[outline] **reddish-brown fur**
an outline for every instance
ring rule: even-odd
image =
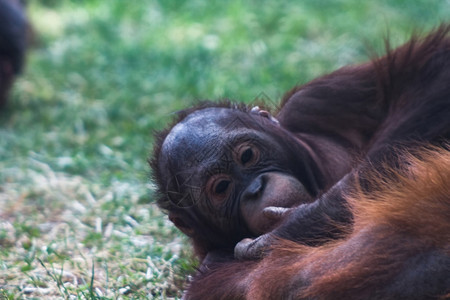
[[[405,153],[407,167],[404,171],[389,170],[389,177],[373,172],[369,175],[370,181],[378,188],[370,193],[366,193],[361,190],[346,197],[354,217],[354,225],[346,238],[318,247],[309,247],[289,241],[282,241],[274,247],[270,255],[259,262],[237,262],[214,266],[194,281],[187,295],[193,299],[376,299],[381,299],[401,297],[410,299],[445,296],[450,290],[450,216],[450,151],[440,149],[424,150],[415,156]],[[427,270],[438,266],[445,268],[440,270],[431,271]],[[407,276],[416,276],[416,280],[408,280]],[[416,260],[417,266],[409,266]],[[439,262],[433,261],[437,257]]]
[[[399,146],[410,149],[416,148],[418,143],[441,145],[450,139],[450,37],[450,25],[443,25],[424,38],[415,36],[406,44],[394,50],[388,50],[386,55],[371,62],[355,66],[345,67],[293,89],[283,98],[280,110],[276,115],[281,129],[275,135],[292,143],[285,148],[302,150],[285,156],[292,162],[287,173],[294,174],[316,200],[305,206],[301,205],[290,214],[285,222],[269,234],[299,242],[318,245],[325,239],[340,237],[340,230],[334,223],[351,223],[351,216],[346,210],[343,195],[351,189],[357,173],[364,182],[366,171],[378,167],[382,160],[396,157],[394,149]],[[198,256],[201,260],[210,252],[227,250],[230,255],[236,243],[243,238],[252,236],[242,228],[228,235],[215,228],[215,220],[200,212],[197,206],[181,207],[168,198],[168,183],[173,175],[168,168],[158,165],[163,142],[173,125],[158,135],[151,164],[159,196],[157,203],[162,209],[179,217],[178,227],[190,228],[190,235]],[[175,124],[181,121],[192,112],[207,107],[226,107],[233,111],[249,113],[248,107],[228,103],[214,104],[209,103],[182,112]],[[171,187],[170,194],[184,196],[176,187]],[[264,163],[272,164],[277,162],[268,161]],[[197,182],[198,188],[204,188]]]
[[[284,98],[279,118],[287,130],[300,133],[302,137],[318,140],[322,136],[335,138],[336,146],[331,153],[341,156],[340,145],[351,145],[360,161],[340,184],[331,188],[336,193],[325,199],[323,209],[335,206],[337,194],[345,200],[337,204],[349,207],[354,220],[349,224],[336,226],[347,235],[314,248],[303,243],[303,233],[309,227],[303,227],[302,212],[290,216],[291,223],[276,234],[298,241],[279,240],[268,256],[260,261],[233,261],[208,265],[192,281],[186,293],[187,299],[427,299],[444,298],[450,296],[450,153],[449,149],[450,121],[450,51],[449,26],[442,26],[424,39],[415,37],[407,44],[368,64],[344,68],[294,89]],[[424,150],[423,142],[433,144]],[[324,215],[319,211],[310,218]]]
[[[450,25],[443,25],[425,38],[414,37],[406,44],[369,63],[342,68],[287,93],[276,116],[287,137],[293,136],[313,149],[314,162],[318,165],[322,175],[313,191],[318,198],[313,202],[295,207],[273,231],[256,238],[252,245],[243,251],[259,253],[267,240],[279,239],[262,261],[235,261],[230,253],[236,242],[221,244],[224,236],[219,236],[200,220],[191,220],[194,233],[193,240],[199,257],[222,250],[229,251],[220,259],[205,259],[199,272],[191,283],[186,293],[187,299],[424,299],[449,296],[450,292],[450,34]],[[157,184],[163,192],[168,175],[157,167],[162,143],[168,131],[160,135],[152,162]],[[163,209],[182,214],[185,209],[172,203],[163,194],[158,203]],[[294,155],[290,159],[295,167],[299,158]]]

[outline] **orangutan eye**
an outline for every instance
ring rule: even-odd
[[[247,148],[242,154],[240,159],[242,164],[244,165],[251,161],[251,160],[253,156],[253,152],[251,148]]]
[[[259,153],[258,148],[252,145],[246,143],[240,146],[239,146],[235,153],[235,161],[237,162],[241,165],[245,167],[249,167],[255,164],[259,159]]]
[[[207,186],[207,192],[209,197],[214,204],[219,204],[224,202],[230,195],[232,191],[233,182],[230,176],[226,174],[216,174],[211,177],[208,181]]]
[[[227,190],[230,185],[230,181],[228,180],[220,180],[219,182],[215,183],[214,188],[214,193],[217,194],[221,194],[226,193]]]

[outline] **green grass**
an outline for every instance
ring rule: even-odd
[[[0,299],[44,298],[95,299],[161,299],[181,297],[180,285],[195,265],[187,242],[154,205],[146,158],[151,151],[152,131],[163,127],[171,118],[171,113],[202,99],[229,98],[249,102],[261,97],[273,106],[287,89],[346,64],[365,61],[372,51],[383,49],[383,38],[389,33],[394,46],[404,42],[414,28],[426,32],[450,16],[450,7],[445,0],[383,1],[277,1],[139,1],[111,0],[103,1],[29,0],[29,14],[36,32],[36,44],[29,53],[27,68],[16,83],[7,110],[0,113]]]

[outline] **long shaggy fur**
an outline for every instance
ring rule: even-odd
[[[275,245],[270,255],[259,262],[234,262],[215,266],[195,280],[187,295],[193,299],[394,299],[401,297],[410,299],[423,298],[422,288],[432,298],[443,297],[450,292],[450,151],[440,148],[431,147],[413,155],[409,153],[402,154],[408,165],[401,171],[391,169],[388,179],[384,172],[382,178],[378,172],[373,172],[369,177],[372,184],[378,187],[376,191],[368,193],[360,189],[347,197],[355,222],[347,237],[342,240],[334,241],[320,247],[310,247],[284,240]],[[408,281],[408,276],[415,276],[416,280]]]
[[[190,299],[426,299],[446,298],[450,295],[450,140],[450,25],[443,25],[425,38],[415,36],[406,44],[367,64],[344,68],[289,91],[282,101],[281,116],[289,130],[295,131],[308,125],[346,142],[360,146],[363,154],[361,162],[353,172],[355,183],[344,190],[345,198],[354,222],[341,230],[346,233],[344,238],[329,242],[316,248],[285,240],[280,241],[262,261],[231,262],[213,265],[197,276],[191,283],[186,296]],[[358,144],[353,129],[362,124],[367,125],[367,134],[360,140],[368,142]],[[305,107],[299,100],[305,94],[317,101]],[[361,78],[359,82],[350,82],[350,88],[339,85],[353,78]],[[335,92],[338,98],[330,107],[327,98]],[[329,116],[327,125],[320,122],[323,115]],[[371,98],[364,103],[363,95]]]

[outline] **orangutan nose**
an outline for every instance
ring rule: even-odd
[[[254,200],[258,198],[262,193],[266,185],[266,177],[264,174],[257,176],[247,187],[243,193],[243,199],[246,200]]]

